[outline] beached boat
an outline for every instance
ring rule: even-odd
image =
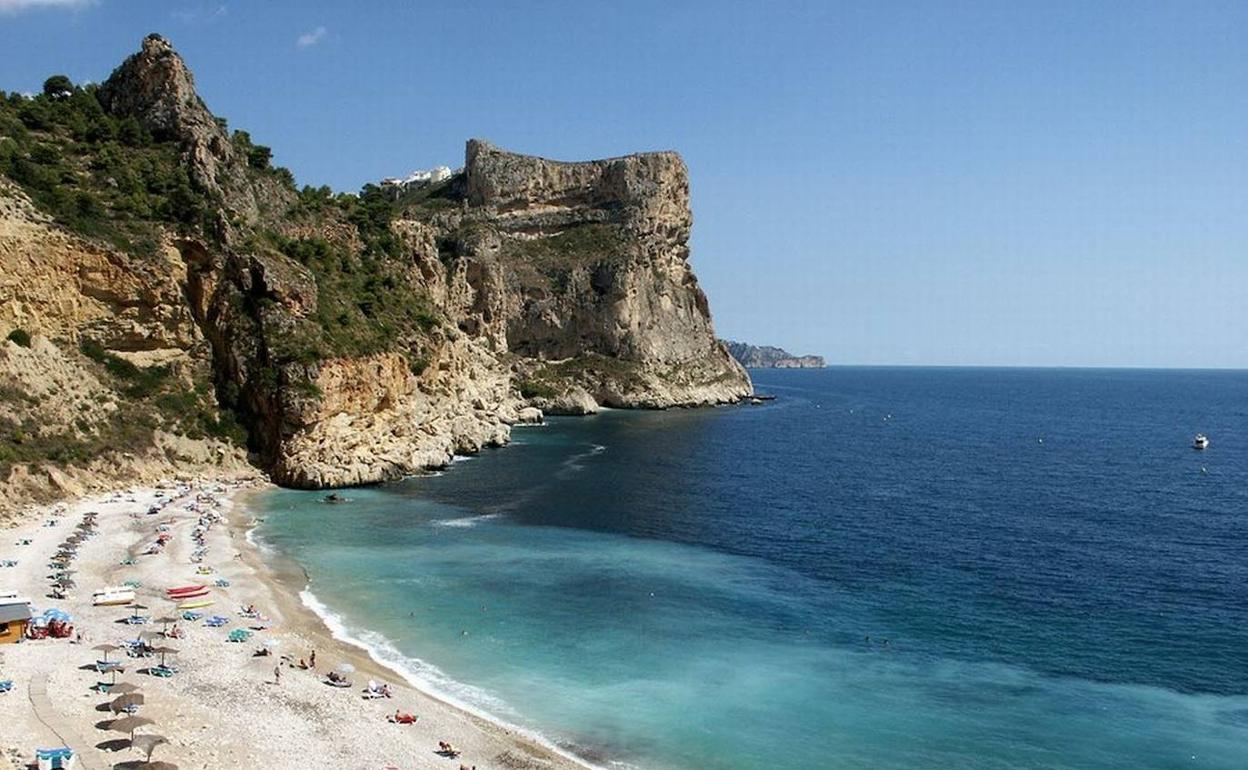
[[[177,596],[169,596],[168,599],[172,601],[179,602],[201,598],[209,595],[210,591],[206,589],[197,592],[175,595]]]
[[[136,595],[134,589],[123,586],[114,586],[112,587],[106,587],[92,594],[92,603],[96,606],[108,606],[129,604],[134,602]]]
[[[1193,441],[1193,448],[1197,450],[1205,450],[1209,445],[1209,439],[1203,434],[1197,434]]]
[[[205,590],[208,586],[205,584],[196,584],[198,585],[185,586],[166,589],[166,592],[169,596],[174,597],[194,593]]]
[[[203,599],[185,602],[176,605],[178,610],[191,610],[206,607],[214,604],[216,601],[210,599],[204,600]]]

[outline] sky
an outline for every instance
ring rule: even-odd
[[[1248,367],[1248,2],[870,2],[555,2],[400,2],[57,0],[0,0],[0,89],[35,92],[48,74],[63,73],[78,82],[101,80],[152,31],[165,35],[186,59],[210,108],[273,150],[301,183],[355,191],[365,182],[438,165],[461,166],[465,139],[479,136],[511,150],[566,160],[592,159],[648,150],[676,149],[690,166],[694,226],[692,263],[709,299],[719,335],[823,356],[835,364]]]

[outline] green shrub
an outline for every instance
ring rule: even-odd
[[[13,330],[7,335],[7,339],[22,347],[27,348],[31,347],[31,337],[25,330],[18,328]]]
[[[523,398],[541,398],[550,399],[558,396],[558,391],[552,386],[546,383],[534,380],[524,380],[519,383],[519,389]]]

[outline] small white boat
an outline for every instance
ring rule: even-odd
[[[1209,445],[1209,439],[1203,434],[1197,434],[1193,441],[1193,448],[1197,450],[1205,450]]]
[[[92,594],[92,604],[96,606],[109,606],[129,604],[134,602],[136,597],[134,589],[122,586],[115,586],[113,587],[106,587]]]

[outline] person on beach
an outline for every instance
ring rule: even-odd
[[[275,666],[274,673],[274,684],[280,684],[280,664]]]
[[[310,660],[309,665],[312,670],[315,670],[316,664],[316,651],[312,650],[310,654]]]

